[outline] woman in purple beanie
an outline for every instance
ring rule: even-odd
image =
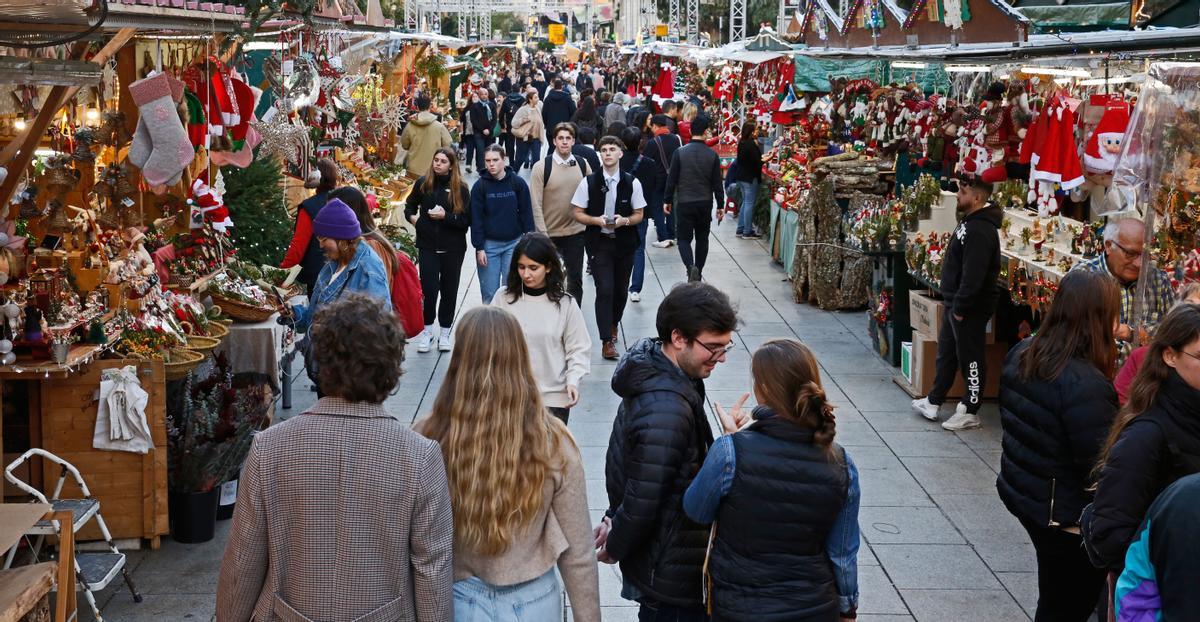
[[[339,199],[333,199],[324,205],[312,223],[313,232],[326,259],[307,304],[294,306],[292,311],[297,331],[306,332],[314,315],[320,308],[352,293],[360,293],[381,301],[390,312],[392,308],[387,274],[380,258],[363,239],[359,221],[351,208]],[[309,377],[316,383],[317,374],[308,352],[306,336],[299,348],[305,355]]]

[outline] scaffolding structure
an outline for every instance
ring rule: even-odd
[[[746,19],[747,5],[746,0],[730,0],[729,41],[739,41],[745,38],[746,34]],[[780,0],[781,6],[787,0]]]

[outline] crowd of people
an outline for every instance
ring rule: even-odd
[[[510,620],[558,620],[564,585],[576,620],[600,620],[597,562],[621,564],[622,596],[639,604],[639,620],[842,621],[856,617],[859,478],[852,456],[835,442],[836,420],[812,352],[797,340],[768,340],[750,357],[754,409],[716,407],[722,435],[715,438],[705,411],[705,380],[727,357],[739,319],[727,295],[703,280],[711,223],[724,219],[727,191],[740,198],[738,236],[755,239],[752,216],[763,164],[754,123],[744,125],[733,171],[723,176],[702,96],[679,102],[634,99],[623,92],[619,71],[583,66],[568,72],[546,65],[474,84],[461,118],[464,142],[456,147],[425,97],[401,138],[417,178],[403,213],[416,230],[425,329],[415,337],[416,352],[449,351],[451,364],[431,410],[408,430],[380,406],[398,383],[406,336],[394,317],[397,253],[376,228],[362,192],[338,186],[334,164],[319,161],[284,264],[301,266],[310,301],[284,313],[305,335],[300,347],[320,399],[308,413],[258,434],[242,475],[235,519],[220,578],[218,619],[329,619]],[[1143,268],[1145,225],[1129,217],[1108,222],[1103,254],[1067,273],[1037,331],[1011,348],[1000,371],[1001,466],[996,485],[1001,500],[1026,531],[1036,553],[1039,595],[1035,621],[1072,621],[1112,612],[1117,620],[1183,619],[1200,604],[1186,584],[1200,552],[1190,536],[1200,478],[1200,285],[1175,293],[1160,270]],[[942,427],[958,432],[980,426],[987,326],[997,308],[1002,211],[991,198],[992,186],[974,178],[955,187],[961,219],[945,254],[941,283],[945,304],[933,390],[911,407],[936,422],[957,374],[965,379],[966,394]],[[621,399],[609,441],[604,476],[609,506],[597,524],[588,515],[584,466],[568,426],[595,344],[616,366],[610,386]],[[677,246],[688,280],[672,288],[657,310],[655,335],[618,352],[619,328],[627,302],[640,302],[649,221],[654,220],[658,248]],[[468,237],[475,254],[483,305],[464,313],[451,340]],[[584,271],[593,278],[596,334],[589,334],[582,309]]]

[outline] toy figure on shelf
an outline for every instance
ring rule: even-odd
[[[1023,227],[1021,230],[1020,235],[1023,245],[1021,251],[1023,253],[1027,251],[1031,240],[1033,238],[1033,234],[1032,230],[1028,227]]]

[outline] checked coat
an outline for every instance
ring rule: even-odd
[[[440,447],[401,424],[378,404],[355,403],[328,396],[319,400],[309,411],[257,434],[241,475],[236,508],[220,574],[217,597],[218,621],[346,622],[420,621],[445,622],[452,620],[453,532],[450,495]]]

